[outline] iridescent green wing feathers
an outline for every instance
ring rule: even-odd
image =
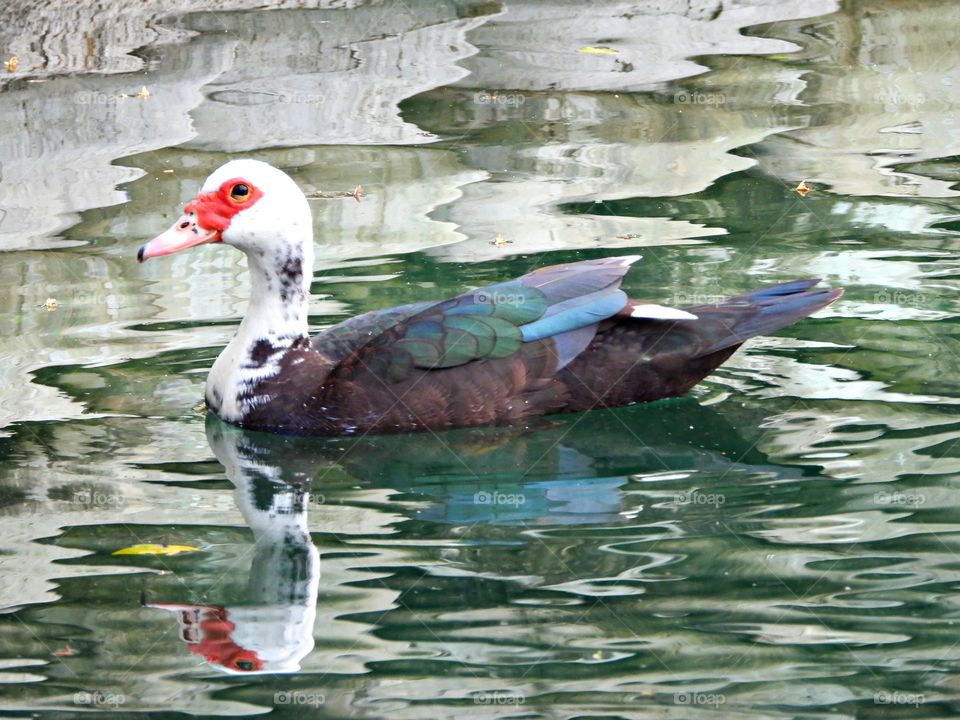
[[[428,307],[412,306],[368,313],[361,325],[369,340],[343,358],[342,367],[358,370],[360,365],[388,382],[401,382],[417,369],[439,369],[455,367],[476,360],[506,358],[519,352],[523,344],[540,340],[552,342],[559,367],[567,363],[587,346],[598,323],[622,310],[628,301],[619,287],[622,278],[636,257],[587,261],[544,268],[519,278],[468,292],[457,297]],[[343,330],[338,326],[330,331],[342,338],[359,339],[357,326]],[[374,332],[380,325],[385,326],[382,331]]]

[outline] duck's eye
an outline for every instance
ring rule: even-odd
[[[230,199],[237,202],[243,202],[249,197],[250,191],[249,186],[243,183],[238,183],[233,185],[230,191]]]

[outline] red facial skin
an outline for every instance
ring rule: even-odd
[[[185,206],[184,210],[185,214],[195,213],[198,225],[202,228],[209,230],[216,230],[222,233],[229,225],[232,218],[239,212],[253,205],[264,193],[243,178],[234,178],[223,183],[217,190],[207,193],[198,194],[196,198]],[[231,191],[233,187],[240,184],[246,185],[249,189],[248,195],[241,202],[231,198]]]
[[[228,228],[233,217],[238,213],[252,206],[263,196],[263,192],[243,178],[234,178],[222,183],[217,190],[207,193],[202,193],[185,206],[183,216],[169,229],[141,247],[138,253],[138,259],[141,263],[148,258],[171,254],[187,248],[202,244],[222,241],[222,233]],[[237,199],[233,198],[232,193],[235,187],[241,184],[246,185],[248,189],[247,195]]]
[[[194,635],[199,624],[198,639],[188,640],[190,652],[202,656],[207,662],[236,671],[245,672],[254,672],[262,670],[264,663],[255,652],[241,647],[232,640],[231,634],[235,627],[229,620],[229,610],[218,606],[201,608],[198,624],[196,610],[181,611],[181,625],[184,631]]]

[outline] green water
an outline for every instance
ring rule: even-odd
[[[957,294],[960,57],[954,47],[960,7],[948,2],[597,4],[372,3],[347,10],[209,10],[169,17],[149,4],[126,11],[28,10],[0,36],[22,61],[0,81],[0,304],[0,716],[54,718],[96,712],[142,717],[589,718],[945,718],[960,715],[960,515],[960,304]],[[624,283],[632,296],[667,304],[702,303],[794,277],[818,276],[847,294],[817,317],[749,344],[685,399],[543,420],[532,428],[314,440],[241,432],[199,412],[205,374],[244,312],[248,282],[239,253],[214,245],[137,265],[136,248],[171,223],[211,170],[237,155],[265,159],[289,171],[305,190],[333,195],[363,185],[362,201],[332,196],[314,201],[318,256],[309,321],[317,331],[354,314],[506,279],[541,265],[627,253],[643,254]],[[178,555],[114,555],[142,543],[196,548]]]

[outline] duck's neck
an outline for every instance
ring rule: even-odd
[[[218,358],[208,376],[206,387],[206,404],[222,418],[231,422],[239,422],[250,409],[269,399],[259,397],[253,392],[258,382],[279,373],[281,358],[291,346],[308,338],[308,309],[313,257],[311,242],[278,244],[265,253],[255,250],[247,251],[251,288],[249,306],[236,334]]]
[[[312,277],[312,248],[291,245],[280,252],[264,256],[252,251],[247,254],[251,286],[250,303],[233,342],[256,341],[264,339],[286,343],[308,334],[307,318],[309,299],[309,290]]]

